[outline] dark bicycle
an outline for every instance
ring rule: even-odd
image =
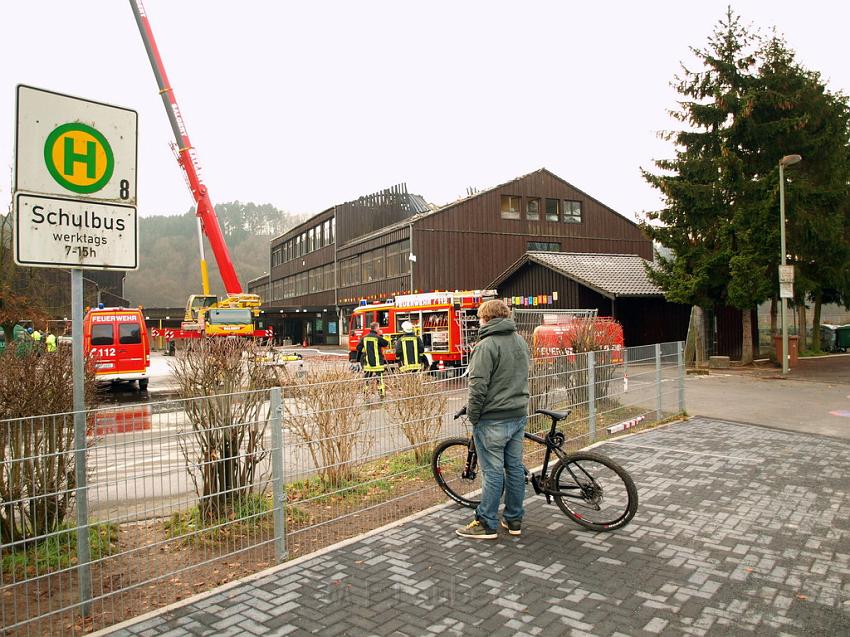
[[[567,453],[562,448],[565,441],[565,435],[556,429],[558,422],[565,419],[570,412],[559,412],[541,409],[536,412],[552,418],[551,428],[544,436],[525,432],[524,437],[546,447],[540,473],[532,473],[525,467],[526,483],[530,482],[536,494],[545,496],[548,504],[553,500],[568,517],[583,527],[596,531],[610,531],[624,527],[635,515],[638,505],[637,489],[630,475],[610,458],[594,452],[582,451]],[[478,496],[482,487],[473,437],[467,438],[451,438],[438,445],[432,457],[432,471],[439,486],[452,500],[474,509],[479,503]],[[549,465],[552,453],[558,458],[549,473]],[[466,414],[465,407],[455,414],[456,419]]]

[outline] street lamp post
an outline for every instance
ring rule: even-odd
[[[786,235],[785,230],[784,167],[792,165],[801,161],[802,157],[799,154],[785,155],[779,162],[780,202],[780,218],[781,266],[786,266]],[[780,293],[782,305],[781,311],[782,319],[782,373],[787,374],[789,370],[788,329],[788,320],[787,316],[788,298],[782,295],[780,288]]]

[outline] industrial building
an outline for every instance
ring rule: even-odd
[[[652,246],[638,226],[593,197],[544,168],[443,206],[429,205],[423,197],[411,193],[402,185],[329,208],[270,242],[270,273],[250,281],[247,288],[263,297],[263,322],[273,328],[279,339],[295,343],[340,344],[350,311],[364,299],[372,302],[408,292],[483,288],[494,282],[527,253],[592,253],[608,255],[628,255],[647,260],[652,259]]]

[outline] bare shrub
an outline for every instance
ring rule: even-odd
[[[390,421],[398,427],[412,447],[417,464],[429,463],[435,440],[442,429],[443,419],[447,406],[447,395],[442,391],[442,385],[427,374],[416,372],[389,375],[386,380],[388,388],[388,402],[386,408]]]
[[[9,347],[0,354],[0,540],[5,544],[31,540],[59,530],[71,510],[72,496],[75,487],[74,438],[74,417],[70,412],[73,408],[73,364],[71,348],[62,348],[49,354],[31,349]],[[88,366],[85,373],[85,387],[88,406],[92,406],[96,398],[92,368]]]
[[[253,345],[249,341],[225,338],[207,338],[194,343],[170,362],[180,396],[185,399],[185,414],[191,429],[191,437],[180,436],[179,445],[186,464],[186,469],[198,496],[201,518],[206,522],[214,521],[231,512],[247,497],[264,489],[267,481],[266,461],[269,451],[265,448],[264,437],[269,417],[268,394],[265,390],[273,384],[274,376],[269,367],[262,365]]]
[[[311,369],[299,375],[287,377],[288,386],[284,395],[284,425],[308,449],[321,481],[327,487],[334,488],[347,485],[355,479],[361,458],[368,454],[372,441],[366,430],[368,411],[364,404],[365,384],[360,374],[349,370],[347,366],[337,365]]]

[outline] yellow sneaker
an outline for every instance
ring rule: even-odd
[[[496,530],[490,529],[483,525],[479,520],[476,519],[465,526],[456,529],[456,533],[458,536],[472,539],[498,539],[498,534]]]

